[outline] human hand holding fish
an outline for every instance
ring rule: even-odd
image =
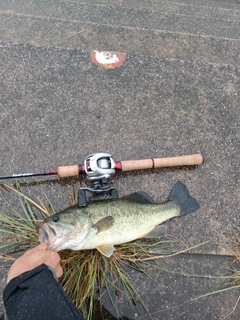
[[[121,198],[109,200],[92,201],[84,208],[75,205],[68,208],[47,218],[36,227],[40,242],[45,242],[49,244],[49,249],[53,250],[57,252],[65,249],[78,250],[83,250],[96,249],[109,258],[115,249],[114,246],[120,244],[136,240],[142,238],[159,238],[167,233],[167,227],[161,224],[169,219],[191,213],[199,208],[199,203],[190,195],[186,186],[182,183],[179,180],[174,186],[168,197],[168,201],[161,203],[154,203],[151,197],[146,192],[137,192]]]
[[[20,275],[25,272],[29,271],[43,264],[47,265],[53,271],[57,278],[61,277],[63,273],[63,270],[60,264],[60,257],[58,253],[48,249],[49,245],[45,241],[37,246],[27,251],[19,258],[13,263],[10,269],[8,274],[7,283],[12,279]]]

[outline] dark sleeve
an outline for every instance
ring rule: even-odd
[[[84,319],[70,299],[59,284],[55,279],[53,273],[46,265],[42,264],[36,268],[12,279],[7,285],[3,293],[3,299],[7,316],[9,320],[61,320],[84,320]]]

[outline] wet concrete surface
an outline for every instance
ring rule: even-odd
[[[213,270],[218,270],[219,263],[229,267],[229,252],[225,247],[212,244],[218,242],[229,245],[229,237],[234,235],[239,224],[239,109],[240,43],[238,29],[240,7],[233,3],[226,9],[227,3],[217,1],[208,9],[217,8],[212,20],[217,19],[222,26],[213,30],[210,26],[212,22],[208,12],[195,31],[188,24],[187,15],[199,15],[196,2],[184,8],[184,2],[172,2],[170,14],[165,1],[165,15],[171,14],[172,18],[154,26],[147,23],[149,15],[158,21],[155,13],[134,12],[134,0],[129,8],[115,13],[123,18],[131,13],[135,20],[119,20],[117,27],[108,15],[105,22],[98,20],[99,7],[92,5],[62,1],[38,1],[1,1],[1,32],[0,36],[1,82],[1,124],[0,128],[1,174],[42,171],[64,165],[83,163],[88,154],[101,151],[111,153],[115,161],[163,157],[200,153],[204,155],[205,161],[203,165],[191,167],[158,169],[116,174],[111,183],[118,189],[120,196],[136,191],[147,191],[157,203],[166,200],[171,189],[177,180],[186,183],[192,195],[199,201],[201,208],[192,214],[167,222],[169,232],[189,246],[212,240],[211,245],[195,249],[196,253],[220,255],[215,257],[201,255],[195,262],[204,274],[211,265]],[[165,296],[157,286],[152,292],[152,284],[148,283],[138,274],[134,274],[138,289],[147,297],[152,297],[152,303],[148,300],[150,313],[157,312],[159,300],[168,308],[191,298],[197,294],[213,290],[211,282],[207,280],[180,279],[169,281],[171,275],[164,275]],[[182,306],[160,316],[164,319],[222,319],[234,305],[238,296],[237,290]],[[69,200],[62,193],[71,193],[71,186],[68,180],[60,181],[53,178],[23,178],[23,191],[33,198],[44,198],[46,193],[57,211],[69,206]],[[127,53],[127,59],[119,69],[107,70],[92,63],[89,52],[93,49],[106,50],[119,50]],[[112,12],[102,0],[101,14]],[[187,265],[190,261],[180,259],[173,262],[177,265]],[[206,2],[199,1],[199,9],[207,11]],[[239,319],[239,308],[228,319]],[[1,269],[3,289],[7,269]],[[134,318],[134,314],[121,308],[121,313]],[[86,180],[80,178],[77,186],[86,185]],[[224,22],[225,10],[231,22]],[[152,11],[157,10],[158,2],[154,2]],[[139,18],[140,14],[145,20],[145,26]],[[136,25],[126,25],[127,21],[132,22]],[[141,10],[146,10],[143,0]],[[174,13],[182,16],[176,20]],[[157,279],[162,279],[162,274],[158,273]],[[185,296],[181,295],[185,284]],[[89,10],[84,16],[86,5]],[[75,12],[82,9],[81,15]]]
[[[198,299],[197,297],[229,286],[229,280],[215,279],[211,276],[228,274],[227,269],[231,262],[231,258],[227,257],[202,255],[192,255],[191,257],[186,255],[181,255],[176,257],[167,259],[159,262],[159,267],[163,271],[154,271],[152,270],[148,272],[149,277],[132,269],[128,271],[129,277],[140,295],[134,297],[136,305],[131,301],[125,298],[119,293],[118,297],[112,295],[112,301],[118,301],[118,311],[120,315],[128,316],[131,319],[148,319],[146,309],[150,313],[153,319],[210,319],[222,319],[225,315],[229,319],[238,319],[239,313],[228,315],[233,309],[235,300],[236,304],[236,290],[228,291],[227,295],[232,304],[228,304],[228,302],[223,300],[224,294],[220,293]],[[205,275],[208,280],[202,278],[190,277],[174,274],[174,272],[179,272],[183,274]],[[105,305],[110,312],[117,317],[117,312],[111,305],[108,300]],[[145,303],[144,309],[140,303],[140,299]],[[149,268],[154,267],[150,265]]]

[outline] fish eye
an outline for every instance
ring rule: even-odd
[[[59,220],[59,216],[56,215],[52,217],[52,221],[54,222],[58,222]]]

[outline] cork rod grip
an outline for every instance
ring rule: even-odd
[[[71,166],[59,166],[57,169],[57,174],[59,178],[69,177],[72,176],[78,176],[79,174],[79,166],[77,165],[73,165]]]
[[[175,157],[163,158],[150,159],[140,160],[125,161],[121,161],[122,169],[122,171],[126,171],[143,169],[156,168],[164,167],[181,166],[196,165],[201,164],[205,161],[204,160],[203,156],[200,154],[196,154],[192,155],[188,155]]]

